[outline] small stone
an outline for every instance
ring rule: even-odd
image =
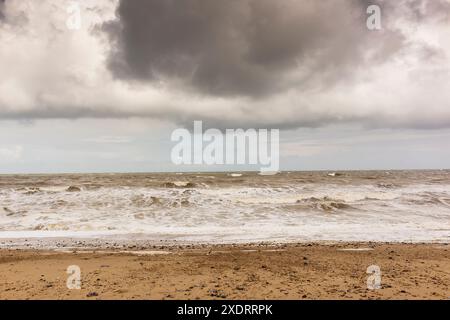
[[[93,297],[98,296],[98,293],[96,292],[90,292],[85,296],[89,297]]]

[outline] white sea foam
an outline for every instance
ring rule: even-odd
[[[445,182],[433,183],[413,182],[393,186],[389,183],[360,179],[355,182],[338,183],[339,176],[326,183],[303,182],[311,179],[294,173],[288,177],[251,177],[246,181],[236,184],[220,175],[215,175],[214,185],[205,185],[205,177],[184,175],[186,180],[170,179],[165,176],[139,177],[135,186],[131,185],[132,178],[117,177],[113,175],[106,178],[82,177],[65,184],[61,181],[54,185],[40,185],[27,188],[13,184],[0,189],[0,238],[47,237],[124,237],[139,234],[142,238],[213,242],[288,241],[316,241],[321,240],[344,241],[433,241],[450,242],[450,184]],[[66,192],[68,185],[80,186],[80,192]],[[174,188],[163,186],[169,182],[173,184]],[[98,187],[99,179],[103,183]]]
[[[243,175],[239,173],[231,173],[230,176],[233,177],[240,177]]]

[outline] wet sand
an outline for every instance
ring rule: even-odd
[[[159,246],[150,248],[100,249],[89,251],[66,249],[60,251],[16,249],[0,249],[0,299],[7,299],[450,299],[450,244],[414,244],[340,243],[335,244],[242,245],[186,246]],[[69,265],[78,265],[81,270],[81,289],[67,289],[66,282],[68,275],[66,271]],[[371,290],[367,288],[367,268],[371,265],[378,265],[381,270],[381,289]]]

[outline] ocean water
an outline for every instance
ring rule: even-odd
[[[360,171],[338,172],[285,172],[271,176],[262,176],[254,173],[89,174],[39,175],[0,175],[0,238],[49,237],[132,237],[138,235],[142,238],[210,242],[299,241],[396,241],[419,242],[450,242],[450,170],[434,171]]]

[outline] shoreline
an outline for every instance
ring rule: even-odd
[[[450,299],[450,243],[421,244],[399,243],[352,242],[323,243],[310,242],[305,243],[273,244],[188,244],[139,246],[108,248],[86,248],[26,249],[13,248],[0,250],[0,298],[5,299]],[[81,290],[68,289],[66,285],[68,265],[78,265],[81,271]],[[372,265],[380,266],[381,273],[381,289],[371,290],[367,288],[367,268]]]
[[[88,250],[97,249],[113,250],[122,249],[137,249],[142,250],[160,248],[194,248],[217,247],[226,246],[230,247],[261,246],[286,246],[307,245],[311,244],[325,246],[330,245],[334,246],[354,244],[355,245],[367,245],[371,246],[378,245],[450,245],[450,241],[444,239],[423,241],[417,240],[390,241],[342,240],[337,240],[333,239],[329,240],[270,240],[220,240],[183,240],[178,237],[173,238],[169,237],[165,239],[154,237],[142,236],[142,234],[129,234],[124,237],[124,235],[119,235],[115,237],[81,237],[69,237],[63,236],[47,237],[0,238],[0,250],[10,249],[27,250],[49,250],[72,249],[77,250],[90,249]]]

